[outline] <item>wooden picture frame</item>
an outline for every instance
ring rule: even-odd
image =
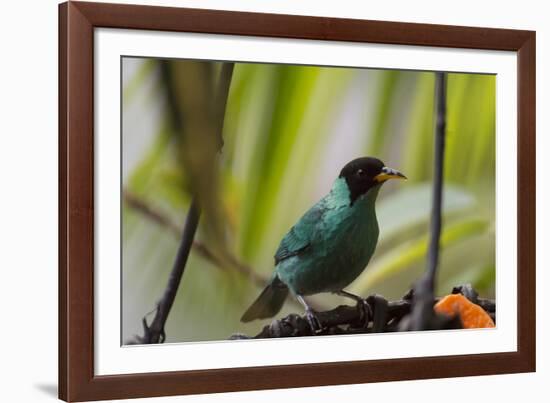
[[[146,6],[69,2],[59,5],[59,398],[68,401],[112,399],[252,390],[480,375],[527,372],[535,371],[535,39],[535,32],[527,31],[282,15]],[[517,330],[518,350],[514,352],[277,366],[270,366],[106,376],[94,375],[94,75],[94,29],[100,27],[319,40],[515,51],[518,59],[517,147],[518,163],[518,244],[517,291],[518,295]]]

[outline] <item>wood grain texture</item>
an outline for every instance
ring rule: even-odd
[[[387,44],[414,45],[501,50],[518,50],[529,36],[529,31],[466,27],[426,24],[318,17],[198,9],[111,4],[98,5],[94,3],[78,2],[77,6],[92,21],[94,26],[165,31],[207,33],[286,38],[378,43]]]
[[[59,6],[59,398],[69,401],[109,399],[344,384],[524,372],[535,371],[535,56],[535,33],[528,31],[297,16],[141,6],[68,2]],[[433,357],[277,366],[106,376],[94,376],[93,304],[94,248],[93,45],[93,30],[97,27],[125,28],[166,31],[191,32],[304,39],[518,51],[518,175],[518,267],[518,352],[439,357]]]
[[[517,169],[518,185],[518,214],[517,218],[518,228],[518,314],[518,349],[534,372],[536,367],[536,264],[536,137],[535,133],[536,115],[536,36],[534,31],[518,50],[518,139],[517,144],[518,165]]]
[[[93,376],[93,284],[94,218],[93,201],[94,171],[93,160],[94,156],[93,137],[93,29],[89,20],[75,7],[74,2],[60,5],[62,18],[60,18],[62,38],[60,45],[60,65],[65,74],[60,80],[60,101],[63,105],[63,109],[60,113],[64,119],[60,127],[60,201],[60,250],[64,253],[60,255],[59,288],[60,297],[59,306],[60,343],[59,390],[59,396],[73,402],[81,396],[86,396],[85,391]]]
[[[68,366],[67,359],[68,348],[67,341],[68,318],[66,314],[67,300],[67,250],[68,246],[67,231],[67,201],[67,114],[67,29],[67,5],[61,5],[59,11],[58,64],[59,68],[58,75],[58,128],[59,132],[58,139],[58,218],[58,287],[59,293],[58,304],[59,308],[58,323],[58,390],[60,398],[67,400],[67,370]]]

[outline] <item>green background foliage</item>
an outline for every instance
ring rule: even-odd
[[[424,269],[428,237],[433,157],[434,105],[434,73],[426,72],[236,63],[223,127],[224,147],[219,159],[219,189],[214,193],[223,218],[216,221],[231,260],[212,260],[193,248],[166,330],[168,342],[227,339],[234,332],[253,334],[270,321],[241,324],[238,319],[260,291],[258,277],[269,278],[273,269],[273,256],[279,241],[295,221],[328,190],[344,164],[357,156],[372,155],[408,175],[409,181],[386,184],[376,204],[381,232],[378,247],[368,268],[348,289],[365,296],[375,292],[389,299],[401,298]],[[176,136],[171,127],[157,61],[147,59],[124,58],[123,63],[123,186],[126,196],[130,195],[166,220],[152,219],[133,203],[123,202],[123,301],[123,341],[141,331],[141,317],[153,308],[164,288],[178,245],[177,228],[182,227],[191,197],[191,180],[181,166],[181,152],[175,152]],[[483,297],[494,297],[495,261],[495,75],[448,74],[447,150],[445,159],[444,220],[437,294],[447,294],[454,285],[471,282]],[[335,296],[322,294],[309,299],[317,306],[328,307],[348,302]],[[214,82],[220,63],[200,63],[188,70],[207,69]],[[196,238],[203,246],[217,248],[201,226]],[[302,310],[289,300],[280,315]]]

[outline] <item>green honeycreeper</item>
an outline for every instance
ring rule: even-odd
[[[308,210],[283,238],[275,255],[275,269],[270,282],[241,318],[242,322],[272,317],[280,311],[290,291],[304,307],[311,327],[318,327],[314,313],[302,296],[326,292],[335,293],[361,302],[361,298],[345,291],[344,288],[357,278],[366,267],[376,248],[379,232],[375,209],[375,202],[382,184],[390,179],[407,179],[402,173],[387,167],[378,159],[370,157],[361,157],[353,160],[344,166],[329,193]]]

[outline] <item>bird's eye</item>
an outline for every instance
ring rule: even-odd
[[[359,177],[363,177],[365,175],[365,171],[362,169],[358,169],[356,173],[357,176]]]

